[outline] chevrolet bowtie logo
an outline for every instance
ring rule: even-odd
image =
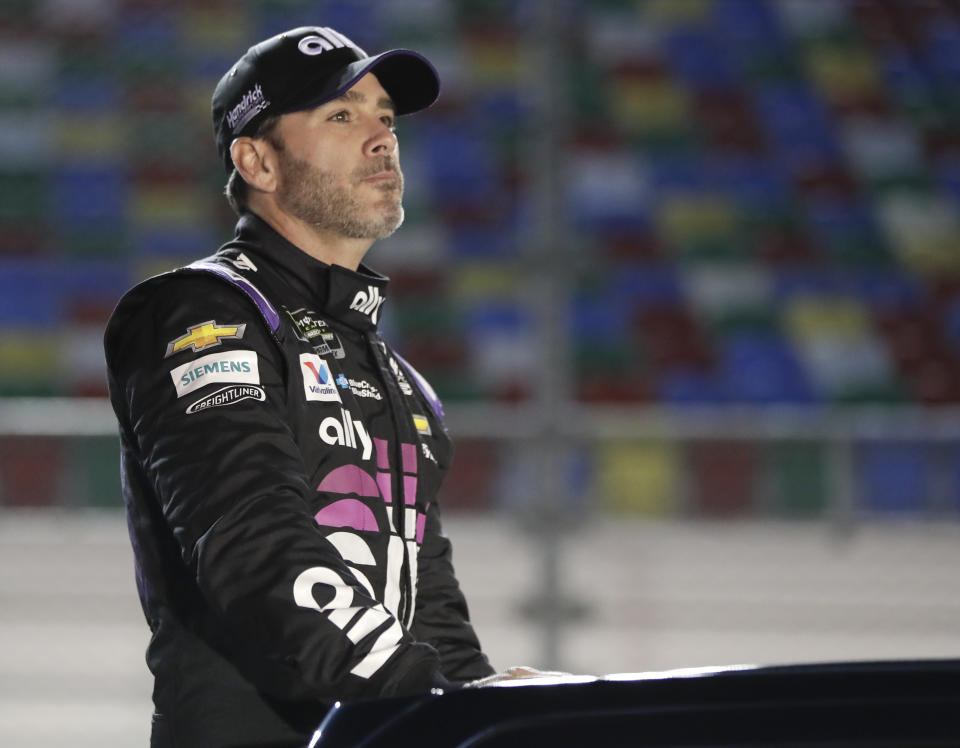
[[[217,324],[214,319],[189,328],[186,334],[168,343],[165,354],[165,358],[184,350],[191,349],[198,351],[221,344],[223,339],[237,339],[242,338],[245,328],[245,324],[231,326],[227,325],[223,326]]]

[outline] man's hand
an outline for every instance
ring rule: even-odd
[[[515,680],[535,678],[556,677],[568,676],[570,673],[555,671],[543,671],[527,666],[513,666],[499,673],[480,679],[466,683],[464,688],[474,688],[486,686],[499,682],[507,680]]]

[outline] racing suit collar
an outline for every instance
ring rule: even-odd
[[[335,264],[331,265],[315,259],[288,241],[258,216],[252,213],[244,213],[238,221],[233,246],[241,245],[244,252],[249,252],[273,266],[290,286],[316,303],[319,311],[358,330],[376,330],[379,321],[389,279],[361,263],[356,272]]]

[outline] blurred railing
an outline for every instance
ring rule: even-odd
[[[960,441],[960,408],[880,407],[867,406],[832,408],[777,406],[676,406],[565,404],[553,409],[563,417],[552,416],[548,421],[562,423],[561,437],[577,441],[632,439],[746,439],[750,440],[813,439],[828,441],[918,440],[934,442]],[[106,398],[13,397],[0,399],[0,436],[113,436],[116,432],[116,421]],[[539,407],[522,404],[457,403],[445,405],[447,426],[456,437],[472,439],[529,440],[542,436],[543,421]]]
[[[872,497],[867,494],[885,480],[881,474],[870,487],[863,477],[885,470],[897,480],[897,447],[912,449],[913,461],[922,460],[924,492],[930,495],[910,500],[911,519],[957,519],[960,515],[960,409],[891,408],[885,407],[803,408],[779,406],[668,407],[658,406],[559,404],[547,415],[539,402],[524,404],[447,404],[447,424],[459,447],[455,468],[468,470],[477,444],[496,451],[493,470],[501,469],[505,461],[538,465],[537,454],[545,448],[556,448],[561,453],[587,455],[599,464],[592,471],[600,474],[609,464],[598,457],[604,450],[623,445],[666,445],[681,452],[676,469],[687,497],[677,501],[672,514],[697,516],[696,507],[710,507],[702,496],[689,496],[691,489],[683,484],[698,468],[688,453],[694,451],[709,461],[711,454],[743,445],[756,451],[778,449],[789,457],[796,444],[817,448],[817,469],[823,474],[818,505],[817,517],[832,519],[840,528],[869,515]],[[14,450],[28,455],[30,445],[64,443],[95,446],[111,475],[100,478],[103,484],[116,487],[116,423],[107,400],[95,398],[0,398],[0,488],[7,484],[6,496],[0,493],[0,503],[12,504],[10,482],[4,479],[4,465],[19,464]],[[535,496],[543,480],[535,476],[506,497],[478,497],[464,508],[514,508],[575,507],[582,512],[610,506],[595,480],[586,494],[575,497]],[[736,460],[716,468],[720,474],[739,471]],[[699,494],[711,491],[711,477],[700,480]],[[630,451],[620,454],[619,462],[630,464]],[[557,491],[578,491],[565,482]],[[883,464],[888,446],[892,463]],[[517,500],[517,491],[530,494]],[[802,465],[793,472],[803,477]],[[763,484],[755,490],[763,495]]]

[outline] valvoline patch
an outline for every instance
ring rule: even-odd
[[[318,355],[309,353],[303,353],[299,355],[301,373],[303,381],[305,399],[309,401],[334,402],[340,403],[341,399],[328,363]]]

